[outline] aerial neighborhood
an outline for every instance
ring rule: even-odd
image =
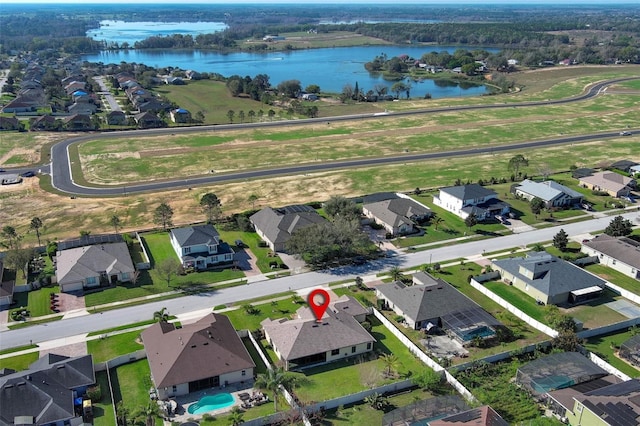
[[[576,29],[567,42],[584,45],[580,53],[518,50],[534,42],[514,36],[508,51],[452,49],[421,56],[379,54],[364,68],[394,85],[346,86],[340,95],[292,79],[271,85],[267,74],[245,77],[133,62],[93,63],[80,53],[62,54],[39,38],[42,49],[21,50],[0,40],[0,426],[194,426],[243,425],[612,426],[640,425],[640,155],[638,132],[640,50],[628,57],[619,52],[591,67],[587,53],[607,31],[595,23],[588,37]],[[386,48],[388,35],[372,34],[367,22],[329,16],[328,23],[256,27],[273,5],[259,12],[234,9],[218,18],[230,28],[244,19],[242,48],[228,34],[158,35],[132,45],[100,42],[106,55],[141,54],[149,43],[178,43],[195,58],[190,42],[232,54],[278,53],[272,62],[289,62],[297,51],[354,43],[360,47]],[[432,82],[459,95],[411,97],[411,91]],[[193,22],[191,5],[167,5],[177,19]],[[481,96],[465,99],[462,89],[485,84],[492,88]],[[417,31],[400,46],[432,45]],[[538,43],[561,47],[558,36],[544,31]],[[10,35],[20,33],[13,19],[0,18]],[[454,35],[455,24],[441,26],[443,41]],[[623,31],[605,44],[631,43]],[[126,22],[101,21],[102,32]],[[150,22],[159,20],[155,6],[149,9]],[[393,22],[397,37],[409,36]],[[486,19],[476,11],[466,20]]]

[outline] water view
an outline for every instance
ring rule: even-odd
[[[175,34],[190,35],[194,37],[200,34],[215,33],[223,30],[227,28],[226,24],[222,22],[130,22],[110,20],[102,20],[99,28],[87,31],[87,36],[95,40],[104,41],[108,44],[118,43],[120,45],[127,43],[132,46],[136,41],[140,41],[153,36],[165,36]]]
[[[191,69],[201,72],[217,73],[226,77],[236,75],[253,77],[258,74],[268,74],[272,86],[287,80],[299,80],[303,88],[311,84],[318,84],[322,91],[340,93],[345,85],[357,86],[366,92],[378,84],[383,84],[390,88],[394,82],[385,80],[381,75],[371,74],[364,68],[364,64],[372,60],[378,55],[385,54],[389,57],[405,54],[418,59],[425,53],[445,51],[452,53],[460,47],[450,46],[413,46],[365,46],[313,49],[262,53],[240,52],[226,53],[204,50],[122,50],[104,51],[97,54],[85,55],[81,59],[92,62],[113,63],[127,62],[144,64],[155,67],[178,67],[185,70]],[[224,29],[224,23],[207,22],[193,23],[125,22],[119,21],[102,21],[110,23],[91,35],[94,39],[103,40],[107,43],[127,41],[131,45],[136,41],[154,35],[210,33]],[[463,96],[476,96],[488,92],[485,86],[461,86],[447,82],[428,80],[412,83],[411,98],[421,98],[428,94],[435,98]],[[499,49],[484,49],[496,53]]]

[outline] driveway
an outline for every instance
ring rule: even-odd
[[[250,277],[254,276],[261,275],[261,272],[257,265],[257,259],[255,255],[249,249],[243,248],[238,248],[236,252],[235,257],[238,263],[238,267],[242,270],[246,277]]]

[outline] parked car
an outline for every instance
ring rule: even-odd
[[[621,131],[620,134],[622,136],[630,136],[631,134],[631,132],[627,131]]]
[[[21,177],[34,177],[36,175],[35,172],[31,171],[27,171],[20,174]]]
[[[0,169],[0,173],[5,172],[5,169],[1,168]]]

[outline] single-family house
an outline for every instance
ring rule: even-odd
[[[151,372],[151,377],[159,399],[182,395],[206,389],[253,380],[255,364],[238,334],[226,315],[212,313],[191,324],[183,324],[180,328],[169,322],[158,322],[143,331],[141,335]]]
[[[377,201],[368,202],[366,197],[363,206],[363,214],[385,228],[387,232],[393,235],[403,235],[412,233],[417,231],[416,225],[421,222],[430,218],[433,214],[429,208],[406,196],[392,193],[383,193],[388,195],[385,197],[373,197]]]
[[[9,102],[2,108],[1,112],[6,113],[13,113],[32,112],[37,110],[38,104],[29,99],[23,97],[19,96]]]
[[[62,122],[54,117],[50,115],[45,115],[30,119],[30,131],[45,130],[56,130],[62,128]]]
[[[318,100],[318,95],[314,93],[305,93],[301,95],[302,100],[310,101],[314,101]]]
[[[145,112],[151,112],[156,113],[162,111],[167,111],[170,109],[171,105],[167,103],[154,99],[149,100],[142,100],[139,102],[134,102],[140,113]]]
[[[15,117],[12,117],[0,116],[0,131],[7,130],[19,130],[21,127],[19,120]]]
[[[600,234],[589,241],[582,244],[581,251],[590,256],[597,256],[600,264],[607,266],[633,278],[640,280],[640,243],[632,239],[624,237],[613,237],[606,234]]]
[[[640,421],[640,380],[635,378],[630,380],[589,391],[581,395],[574,397],[574,404],[566,413],[566,419],[570,425],[600,426],[637,425]]]
[[[273,251],[282,252],[286,251],[286,243],[295,231],[314,224],[327,222],[326,220],[315,211],[311,206],[303,205],[292,205],[274,209],[270,207],[266,207],[254,214],[249,218],[257,233],[268,245]]]
[[[82,290],[88,288],[98,287],[102,284],[114,284],[118,282],[129,282],[134,278],[135,269],[127,245],[123,242],[119,242],[77,247],[58,251],[56,257],[56,280],[62,292],[69,292]]]
[[[82,425],[82,415],[76,411],[76,400],[84,401],[87,388],[96,383],[92,355],[69,357],[50,353],[40,358],[30,365],[28,369],[17,372],[6,368],[0,376],[0,425]]]
[[[177,108],[179,109],[174,109],[170,111],[170,116],[171,120],[175,123],[189,123],[191,120],[191,114],[188,110],[181,108]]]
[[[163,81],[165,84],[176,85],[184,85],[185,83],[183,79],[180,77],[168,76],[164,78]]]
[[[312,365],[326,363],[360,355],[372,351],[375,340],[362,326],[355,316],[362,315],[364,309],[358,302],[353,299],[346,301],[344,297],[331,302],[321,319],[317,320],[311,310],[307,307],[302,307],[297,311],[294,319],[283,318],[274,320],[266,319],[261,323],[267,341],[271,344],[276,355],[283,363],[286,370]],[[342,307],[335,307],[337,301],[347,303]],[[348,309],[343,308],[348,305]]]
[[[145,129],[148,128],[154,128],[163,127],[165,123],[156,115],[150,112],[143,112],[134,115],[134,119],[136,122],[139,128]]]
[[[434,197],[434,204],[435,204],[455,214],[465,220],[471,213],[480,221],[488,220],[497,216],[501,216],[509,213],[510,209],[510,205],[502,201],[497,198],[497,193],[478,184],[463,185],[441,188],[438,195]]]
[[[605,281],[589,273],[572,263],[563,260],[546,252],[529,252],[525,257],[516,257],[492,261],[493,268],[500,273],[501,277],[504,282],[517,288],[540,303],[557,305],[562,304],[575,304],[597,298],[602,294],[605,286]]]
[[[64,86],[64,89],[67,95],[70,95],[77,91],[84,91],[86,88],[86,82],[82,81],[73,81]]]
[[[207,224],[205,225],[197,225],[173,229],[170,232],[170,242],[176,254],[184,267],[192,267],[198,270],[214,267],[233,266],[234,258],[234,251],[229,245],[221,240],[218,232],[213,225]]]
[[[545,204],[547,208],[571,206],[582,203],[584,196],[580,193],[556,182],[550,180],[542,182],[536,182],[525,178],[521,183],[514,186],[513,191],[516,195],[526,199],[530,201],[536,197],[542,200]]]
[[[62,121],[63,128],[70,131],[82,131],[93,130],[94,126],[89,115],[85,114],[74,114],[64,118]]]
[[[568,410],[571,413],[575,405],[575,398],[583,397],[585,393],[614,384],[623,382],[623,380],[610,374],[584,383],[580,383],[558,389],[551,390],[546,392],[543,397],[545,405],[549,410],[554,415],[558,418],[566,418]]]
[[[579,184],[586,188],[596,191],[603,191],[614,197],[628,196],[632,188],[635,187],[635,180],[626,176],[610,171],[600,171],[590,176],[586,176],[579,179]]]
[[[199,71],[191,70],[187,70],[185,73],[186,78],[187,78],[190,80],[200,80],[202,77],[201,73],[197,72]]]
[[[127,123],[127,118],[125,113],[121,111],[110,111],[106,116],[106,121],[108,125],[126,125]]]
[[[477,304],[445,281],[434,277],[424,272],[418,272],[413,277],[413,285],[406,285],[400,282],[395,282],[378,285],[375,289],[377,298],[384,301],[385,308],[393,310],[397,314],[403,316],[406,324],[416,330],[430,331],[435,327],[448,331],[462,343],[469,343],[476,336],[483,338],[495,335],[495,329],[501,324]]]
[[[0,308],[9,307],[13,301],[13,297],[15,284],[15,280],[3,281],[4,268],[2,260],[0,260]]]
[[[80,114],[89,115],[94,114],[97,110],[97,105],[92,102],[84,101],[77,101],[67,107],[68,112],[71,114]]]
[[[632,166],[629,168],[629,172],[632,176],[636,177],[640,176],[640,165],[634,165],[636,166]]]

